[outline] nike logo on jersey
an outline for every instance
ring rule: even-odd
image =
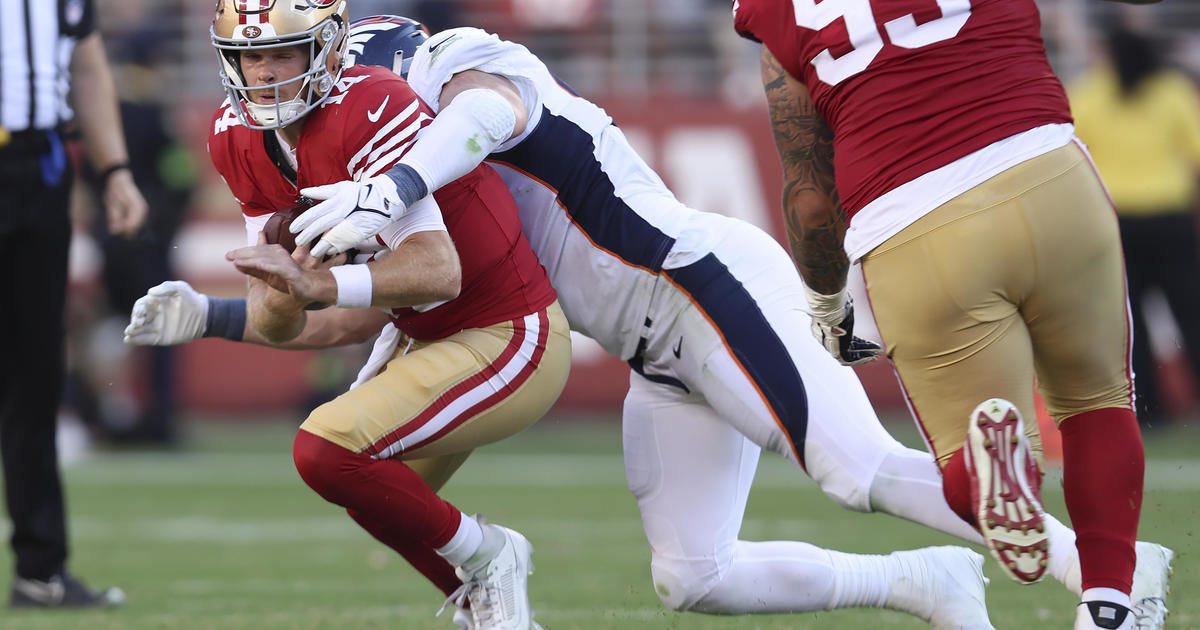
[[[380,119],[385,108],[390,100],[390,93],[375,111],[367,111],[367,117],[371,123],[377,123]]]
[[[680,359],[681,357],[682,341],[682,337],[680,337],[676,345],[671,349],[676,359]]]

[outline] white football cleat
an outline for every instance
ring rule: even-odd
[[[943,546],[896,552],[889,555],[900,562],[902,570],[888,576],[889,588],[887,608],[909,613],[928,622],[933,630],[995,630],[988,617],[985,599],[986,579],[982,572],[984,557],[966,548]]]
[[[1048,566],[1049,536],[1044,523],[1044,512],[1040,502],[1040,471],[1030,445],[1025,435],[1021,415],[1013,404],[1002,399],[990,399],[978,405],[971,414],[967,434],[965,458],[970,484],[972,506],[988,548],[1006,574],[1019,583],[1031,584],[1042,579]]]
[[[1074,630],[1137,630],[1135,623],[1135,617],[1131,610],[1123,606],[1109,602],[1101,601],[1081,602],[1077,607],[1077,616],[1074,626]]]
[[[1135,619],[1134,627],[1138,630],[1163,630],[1169,612],[1165,603],[1166,596],[1170,592],[1169,581],[1173,573],[1172,563],[1174,552],[1164,546],[1139,540],[1136,545],[1137,562],[1133,578],[1133,586],[1131,594],[1132,608]]]
[[[474,621],[468,608],[456,607],[452,619],[457,630],[475,630]]]
[[[534,571],[531,559],[532,547],[526,538],[516,531],[493,524],[484,524],[485,536],[503,536],[503,542],[496,554],[479,566],[464,566],[456,568],[456,573],[464,583],[465,593],[474,625],[470,630],[533,630],[537,627],[532,618],[532,611],[528,596],[528,576]]]

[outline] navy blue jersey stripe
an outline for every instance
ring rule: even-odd
[[[804,466],[804,450],[808,412],[806,392],[800,375],[790,356],[788,349],[775,332],[750,294],[715,255],[708,254],[697,262],[681,268],[662,271],[686,292],[722,334],[730,351],[759,389],[790,438],[800,462]]]
[[[513,149],[491,155],[488,159],[509,165],[541,180],[554,189],[562,205],[575,224],[598,246],[614,254],[626,262],[657,273],[674,243],[673,239],[645,220],[616,195],[614,185],[595,157],[592,136],[570,121],[543,109],[542,117],[535,130]]]

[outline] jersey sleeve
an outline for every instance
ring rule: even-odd
[[[526,135],[533,129],[540,118],[542,103],[534,77],[540,73],[550,73],[544,64],[524,46],[504,40],[481,29],[465,27],[440,32],[425,42],[416,52],[409,71],[408,79],[414,90],[436,112],[440,107],[440,96],[443,86],[459,73],[470,69],[506,77],[516,86],[529,116]],[[497,148],[498,152],[510,149],[521,141],[523,137],[511,138]]]
[[[763,41],[760,36],[755,34],[754,27],[754,17],[756,13],[756,3],[751,0],[733,0],[733,5],[732,9],[733,13],[735,31],[742,37],[757,42]]]
[[[379,237],[388,248],[394,250],[408,237],[420,232],[437,231],[447,231],[440,208],[431,194],[408,207],[400,218],[389,224],[379,233]]]
[[[476,28],[463,27],[441,32],[425,42],[416,52],[409,73],[409,80],[414,90],[436,111],[440,108],[439,99],[442,87],[461,71],[472,70],[504,76],[516,84],[528,111],[533,112],[540,104],[530,73],[532,69],[541,64],[533,54],[520,44],[502,40],[497,36]]]
[[[243,215],[245,222],[245,226],[247,234],[247,246],[253,246],[257,244],[259,234],[264,228],[270,217],[273,216],[273,213],[269,213],[255,216]]]
[[[416,139],[418,131],[432,120],[429,110],[404,80],[385,70],[349,91],[345,104],[339,113],[343,116],[342,145],[346,154],[345,172],[348,178],[358,181],[384,173],[404,155]]]

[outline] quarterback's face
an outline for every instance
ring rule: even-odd
[[[307,44],[293,46],[242,51],[240,55],[241,69],[248,87],[265,86],[281,83],[300,76],[308,70],[309,60]],[[276,90],[272,89],[250,90],[248,94],[251,100],[257,104],[271,105],[276,103]],[[278,101],[283,102],[290,101],[296,97],[304,82],[296,81],[278,87]]]

